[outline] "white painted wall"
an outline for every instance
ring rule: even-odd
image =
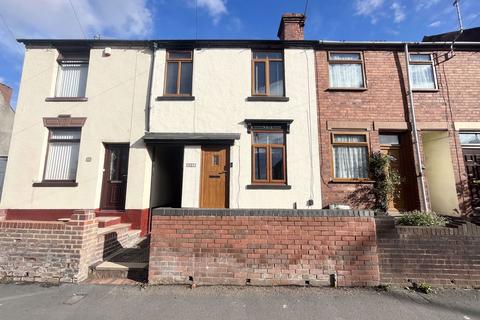
[[[201,146],[185,146],[184,151],[183,174],[182,197],[182,207],[187,208],[195,208],[199,207],[200,195],[200,180],[201,158]]]
[[[45,98],[53,96],[58,66],[56,60],[58,54],[55,48],[30,48],[26,51],[14,125],[9,160],[2,199],[1,208],[22,209],[48,209],[99,208],[104,152],[103,142],[130,142],[129,172],[127,188],[126,209],[148,208],[151,167],[150,158],[141,139],[144,134],[145,114],[146,101],[151,54],[148,50],[129,48],[113,48],[111,56],[107,57],[102,55],[103,48],[91,49],[86,94],[88,102],[45,102]],[[32,187],[32,183],[41,181],[43,172],[48,131],[43,124],[42,117],[55,117],[61,114],[69,114],[73,117],[88,117],[82,130],[77,178],[78,186],[73,188],[57,187]],[[87,157],[91,158],[90,162],[86,161]]]
[[[287,102],[249,102],[245,99],[251,95],[251,49],[198,49],[194,51],[193,86],[192,92],[196,101],[155,101],[152,108],[151,119],[151,132],[240,133],[241,138],[231,148],[230,158],[233,164],[230,177],[230,208],[292,208],[296,202],[299,209],[306,207],[307,200],[314,199],[314,208],[321,208],[319,155],[316,102],[314,50],[292,49],[285,49],[285,69],[286,95],[291,99]],[[294,119],[287,137],[287,172],[288,184],[292,186],[291,190],[247,190],[245,186],[251,183],[251,136],[242,122],[246,119]],[[196,162],[196,168],[184,167],[183,195],[182,206],[187,207],[199,207],[200,148],[187,146],[185,150],[185,164]],[[156,62],[153,85],[153,96],[163,96],[166,50],[158,50],[156,54]]]
[[[425,158],[426,173],[432,211],[442,214],[458,215],[459,209],[455,181],[450,150],[450,139],[447,131],[422,131],[422,137],[423,147]]]

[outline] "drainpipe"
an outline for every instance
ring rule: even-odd
[[[409,59],[409,50],[408,45],[409,44],[405,43],[405,58],[407,69],[407,78],[408,90],[407,94],[409,98],[411,122],[414,139],[415,150],[417,159],[419,177],[420,179],[420,187],[422,195],[421,205],[423,210],[429,211],[429,205],[427,200],[425,183],[424,172],[419,142],[419,137],[417,127],[414,100],[411,84],[411,79]]]
[[[152,101],[153,81],[154,77],[155,61],[157,46],[158,46],[156,42],[153,42],[152,47],[152,59],[150,69],[149,77],[148,96],[148,101],[145,113],[145,132],[150,132],[150,114],[152,106]]]

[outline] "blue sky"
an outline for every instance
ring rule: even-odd
[[[195,10],[195,0],[70,0],[0,0],[0,81],[14,88],[13,106],[15,105],[22,65],[23,47],[15,43],[14,38],[91,38],[98,33],[103,38],[132,39],[194,39],[197,31],[199,39],[275,39],[279,21],[281,14],[287,12],[304,12],[306,0],[196,0],[199,8]],[[305,33],[305,38],[313,40],[323,39],[330,40],[400,40],[419,41],[425,35],[435,34],[455,30],[458,26],[453,0],[309,0]],[[480,0],[460,0],[465,28],[480,26]],[[198,15],[198,28],[195,32],[195,11]],[[74,9],[78,17],[79,23],[75,16]]]

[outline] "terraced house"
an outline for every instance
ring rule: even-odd
[[[479,206],[479,152],[480,114],[478,109],[480,98],[480,42],[468,40],[473,30],[465,30],[462,38],[456,33],[427,37],[424,42],[412,43],[380,42],[320,42],[316,53],[318,105],[323,205],[348,204],[352,207],[370,208],[372,199],[370,194],[371,186],[368,171],[368,155],[377,150],[393,156],[393,165],[403,178],[399,197],[389,204],[391,212],[405,211],[417,209],[430,210],[443,214],[473,216]]]
[[[319,152],[316,102],[314,41],[303,41],[303,16],[285,15],[279,30],[280,40],[223,41],[219,40],[182,41],[62,40],[20,40],[27,47],[17,107],[17,116],[13,132],[11,162],[7,169],[3,206],[9,218],[52,219],[67,217],[76,209],[94,209],[98,216],[117,216],[145,234],[148,227],[148,214],[154,208],[162,207],[187,208],[321,208]]]
[[[124,276],[137,273],[152,283],[225,284],[378,285],[382,278],[402,284],[423,274],[442,284],[478,285],[478,228],[470,224],[455,230],[396,230],[392,217],[376,224],[372,207],[372,183],[369,171],[370,154],[378,151],[390,155],[402,178],[399,197],[390,202],[389,214],[418,209],[465,217],[475,216],[480,204],[480,43],[452,35],[438,35],[421,42],[349,42],[304,40],[305,15],[292,13],[281,16],[277,40],[81,40],[22,39],[26,50],[0,210],[0,276],[31,280],[81,281],[101,270],[118,271]],[[135,246],[149,233],[151,242],[142,248],[140,261],[111,270],[100,262],[123,255],[122,248]],[[425,258],[425,269],[418,270],[410,265],[404,273],[397,272],[410,262]],[[377,244],[396,258],[412,254],[407,260],[393,260],[377,251]],[[463,252],[458,256],[443,253],[448,246],[457,246],[450,252]],[[459,271],[452,277],[449,267]]]

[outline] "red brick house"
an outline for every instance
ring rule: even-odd
[[[405,43],[373,42],[320,42],[316,54],[318,114],[321,153],[322,205],[345,204],[355,207],[369,207],[372,200],[368,192],[371,188],[371,181],[367,178],[368,154],[377,151],[387,153],[397,159],[394,163],[403,178],[399,199],[390,204],[392,211],[402,211],[420,208],[433,210],[445,214],[471,214],[474,208],[479,206],[479,191],[477,184],[479,180],[480,142],[480,42],[457,42],[452,51],[450,42],[438,43],[412,43],[407,45],[410,52],[410,85],[406,65]],[[413,91],[412,96],[418,136],[418,153],[422,156],[417,161],[412,106],[409,94],[410,86]]]

